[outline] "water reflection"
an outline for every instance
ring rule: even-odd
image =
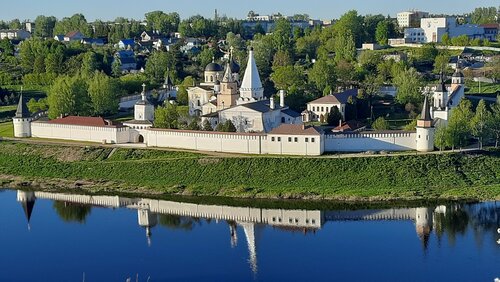
[[[360,210],[340,210],[332,211],[310,210],[270,209],[243,207],[207,205],[141,198],[130,198],[118,196],[97,196],[25,191],[18,190],[17,195],[17,201],[21,204],[29,226],[35,205],[36,199],[48,199],[54,201],[53,207],[63,221],[84,224],[93,207],[137,209],[138,225],[145,230],[147,244],[151,247],[153,230],[158,225],[169,228],[190,231],[201,224],[201,219],[207,220],[226,221],[228,225],[229,243],[233,248],[237,246],[239,241],[237,230],[241,228],[245,236],[245,242],[247,246],[249,267],[256,274],[258,270],[258,242],[264,227],[269,226],[288,232],[300,232],[306,234],[319,232],[325,223],[339,221],[378,221],[382,220],[413,221],[415,226],[415,232],[422,245],[424,252],[428,247],[431,234],[434,230],[439,245],[445,235],[450,245],[455,245],[457,235],[464,235],[469,228],[473,230],[477,246],[483,244],[483,239],[490,237],[496,241],[500,237],[496,233],[500,223],[500,206],[495,202],[477,205],[467,204],[442,205],[430,207]]]

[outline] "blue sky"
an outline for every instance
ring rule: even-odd
[[[18,2],[10,0],[0,0],[0,19],[7,20],[15,18],[33,20],[38,14],[53,15],[59,18],[77,13],[83,13],[89,21],[97,19],[110,20],[120,16],[131,18],[142,19],[146,12],[156,10],[177,11],[183,19],[197,13],[207,17],[213,17],[214,9],[218,9],[220,15],[225,14],[232,17],[243,18],[251,9],[260,14],[266,14],[277,12],[287,15],[292,15],[296,13],[308,13],[312,18],[323,19],[337,18],[345,12],[351,9],[355,9],[362,14],[381,14],[394,16],[397,12],[414,8],[435,13],[467,13],[476,7],[499,6],[499,0],[423,0],[416,1],[398,0],[293,0],[198,0],[69,0],[25,0]]]

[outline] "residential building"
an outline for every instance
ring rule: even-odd
[[[71,31],[73,32],[69,32],[64,36],[64,40],[65,42],[80,41],[83,39],[84,39],[84,35],[79,31]]]
[[[307,109],[302,112],[303,121],[306,122],[323,120],[331,111],[333,107],[337,107],[342,115],[342,116],[345,121],[345,112],[346,106],[350,97],[355,98],[358,93],[358,89],[354,88],[338,93],[327,95],[307,103]]]
[[[134,49],[136,45],[134,39],[123,39],[119,41],[117,45],[119,46],[116,46],[120,49]]]
[[[29,31],[18,29],[8,29],[4,30],[0,30],[0,40],[6,38],[12,40],[23,40],[27,39],[31,37],[31,33],[27,32]]]
[[[429,16],[428,12],[417,11],[413,10],[414,11],[409,11],[401,12],[397,14],[397,20],[399,28],[418,27],[420,23],[421,19]]]
[[[443,35],[446,34],[451,38],[457,37],[462,35],[466,35],[471,39],[483,39],[485,36],[485,29],[482,27],[477,25],[467,24],[459,25],[456,19],[450,17],[444,18],[422,18],[421,20],[420,27],[416,28],[406,28],[404,32],[405,43],[433,43],[441,42]]]
[[[484,37],[490,41],[498,41],[498,36],[499,24],[495,23],[491,24],[484,24],[479,26],[483,28],[484,28]]]

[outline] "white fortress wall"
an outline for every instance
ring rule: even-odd
[[[107,143],[125,143],[129,142],[129,128],[125,127],[106,127],[84,126],[76,125],[54,124],[43,122],[33,122],[31,125],[32,137],[42,138],[57,139],[72,140],[79,141],[98,142],[100,143],[104,141]]]
[[[342,152],[378,151],[382,150],[389,151],[397,151],[416,150],[416,132],[403,132],[393,133],[379,132],[381,133],[374,132],[372,133],[353,133],[339,134],[325,135],[325,152],[333,152],[337,151]]]
[[[264,135],[256,134],[220,133],[197,131],[151,129],[148,132],[147,141],[148,139],[148,146],[159,147],[164,147],[206,151],[226,152],[233,153],[262,154],[261,141]]]

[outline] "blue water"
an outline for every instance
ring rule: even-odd
[[[135,281],[178,281],[367,281],[491,281],[500,276],[500,236],[496,231],[500,226],[500,202],[429,207],[419,210],[421,216],[428,215],[430,219],[416,222],[416,209],[385,211],[317,211],[319,228],[297,226],[306,222],[298,215],[299,223],[284,224],[280,227],[270,222],[215,219],[208,214],[204,217],[191,217],[165,213],[148,213],[146,224],[139,219],[138,203],[146,203],[145,199],[128,199],[132,204],[115,207],[102,203],[98,206],[81,205],[78,200],[53,202],[46,195],[22,194],[20,198],[17,191],[0,189],[0,277],[0,281],[124,281],[128,278]],[[414,218],[373,219],[365,216],[384,213],[398,212],[409,214]],[[23,208],[27,206],[27,202],[34,203],[29,222]],[[282,212],[276,208],[268,210],[260,209],[259,214]],[[198,210],[224,210],[226,207],[203,207]],[[356,212],[364,214],[365,218],[352,218]],[[140,206],[146,213],[155,208]],[[236,229],[232,236],[230,225]],[[315,211],[301,211],[304,215]]]

